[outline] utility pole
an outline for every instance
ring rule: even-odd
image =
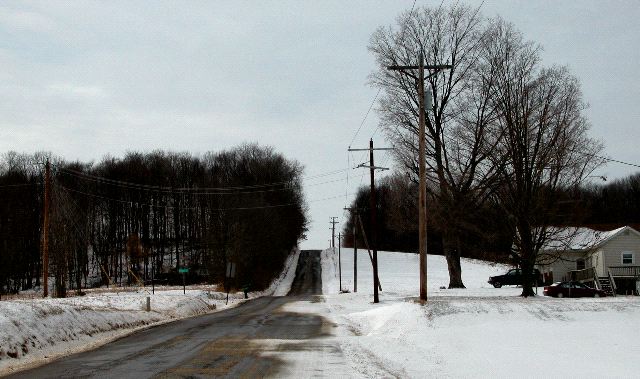
[[[378,277],[377,252],[377,238],[376,215],[375,181],[375,169],[386,170],[389,168],[379,167],[374,166],[374,150],[394,150],[391,148],[380,148],[374,149],[373,139],[370,139],[369,148],[367,149],[349,149],[349,151],[369,151],[370,161],[369,167],[362,164],[357,167],[370,168],[370,216],[371,218],[373,261],[374,303],[378,303],[379,301],[378,286],[379,288]]]
[[[339,273],[339,283],[340,293],[342,292],[341,277],[341,233],[339,233],[338,238],[338,253],[339,259],[338,263]]]
[[[357,218],[362,234],[363,241],[368,252],[368,253],[373,268],[373,256],[370,247],[367,240],[367,236],[365,231],[361,217],[358,214]],[[380,283],[379,276],[378,278],[378,289],[382,292],[382,288]]]
[[[332,225],[332,234],[331,247],[334,248],[335,248],[335,226],[338,222],[336,221],[337,217],[331,217],[330,225],[331,223]]]
[[[425,161],[426,151],[425,135],[426,109],[425,102],[431,107],[431,91],[427,91],[425,97],[424,80],[424,69],[436,70],[429,75],[429,77],[444,69],[451,69],[452,65],[425,65],[423,53],[421,50],[419,56],[419,62],[417,66],[402,66],[396,65],[388,66],[388,70],[398,70],[405,74],[415,79],[418,83],[419,111],[419,211],[419,238],[420,272],[420,301],[427,301],[427,223],[426,200],[426,165]],[[405,71],[418,69],[419,73],[418,77]]]
[[[358,209],[356,208],[344,208],[344,210],[348,210],[352,212],[353,228],[353,238],[354,260],[354,264],[353,266],[354,270],[353,279],[353,292],[356,293],[357,291],[357,220],[359,216]]]
[[[373,140],[370,139],[369,151],[370,155],[370,208],[371,226],[372,234],[373,256],[374,293],[374,303],[379,303],[378,284],[379,286],[378,279],[377,252],[377,232],[376,217],[377,215],[375,189],[375,172],[373,147]]]
[[[44,298],[48,297],[48,281],[49,273],[48,269],[49,265],[49,253],[48,249],[49,231],[49,212],[51,191],[50,164],[49,160],[47,159],[45,167],[44,197],[43,224],[43,245],[42,249],[43,271],[43,296]]]

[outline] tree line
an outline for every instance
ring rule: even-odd
[[[606,183],[593,183],[585,184],[567,191],[559,191],[553,195],[565,207],[559,206],[550,222],[552,226],[587,227],[597,230],[609,230],[628,225],[640,230],[640,172]],[[376,198],[378,250],[418,253],[417,206],[418,185],[405,176],[395,174],[379,180],[376,184]],[[482,210],[474,212],[475,218],[472,225],[465,228],[466,234],[460,237],[458,249],[463,257],[517,264],[517,258],[512,256],[513,233],[506,219],[510,215],[498,204],[487,202]],[[364,231],[370,231],[370,187],[360,187],[350,207],[359,209]],[[355,217],[350,214],[343,228],[344,246],[353,247],[353,226],[358,226],[356,233],[358,247],[365,247],[367,242]],[[428,237],[428,250],[430,254],[444,255],[443,236],[436,221],[427,225]],[[437,212],[438,204],[430,201],[427,211],[429,216]]]
[[[477,240],[480,246],[487,229],[504,230],[511,240],[509,246],[511,258],[524,272],[523,296],[533,295],[531,273],[539,252],[557,228],[550,228],[560,217],[577,209],[577,203],[565,203],[559,194],[570,192],[581,185],[604,161],[602,144],[588,135],[589,123],[583,114],[587,104],[583,99],[579,81],[566,67],[542,64],[540,45],[527,39],[514,25],[499,17],[485,18],[479,10],[458,3],[435,8],[421,7],[402,13],[394,25],[378,28],[371,37],[369,47],[378,64],[370,78],[371,84],[380,89],[377,111],[380,116],[380,127],[394,147],[395,160],[402,178],[408,179],[407,187],[417,183],[419,162],[424,158],[427,168],[428,222],[441,238],[443,251],[448,263],[450,288],[464,288],[459,257],[468,241]],[[445,70],[427,69],[425,87],[430,94],[424,110],[420,109],[418,74],[416,69],[390,70],[390,66],[416,66],[420,52],[428,65],[451,66]],[[421,111],[426,120],[426,155],[421,158],[418,153],[419,138],[418,134]],[[486,217],[493,214],[502,216],[498,218]]]
[[[224,282],[227,262],[235,262],[237,275],[231,285],[263,289],[281,271],[284,261],[305,233],[307,225],[307,210],[302,191],[302,166],[267,147],[248,144],[233,149],[196,156],[185,153],[155,151],[148,153],[131,152],[120,158],[106,157],[97,163],[70,162],[41,153],[30,155],[7,153],[2,158],[0,169],[0,191],[3,200],[0,207],[0,290],[14,292],[40,286],[43,269],[41,260],[44,192],[44,163],[48,158],[51,163],[50,225],[49,230],[50,272],[54,279],[56,296],[65,296],[67,290],[114,284],[139,284],[153,280],[169,283],[178,281],[178,268],[188,268],[190,281]]]

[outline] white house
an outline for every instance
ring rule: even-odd
[[[640,279],[640,232],[628,226],[608,231],[598,231],[587,228],[569,228],[555,229],[549,234],[554,236],[546,243],[539,255],[538,267],[547,281],[576,280],[584,282],[593,282],[595,287],[600,288],[621,294],[638,294]]]

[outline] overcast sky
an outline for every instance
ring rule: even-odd
[[[358,185],[369,183],[362,169],[350,170],[347,186],[347,149],[377,91],[367,86],[367,77],[374,68],[374,59],[366,49],[371,35],[378,26],[393,24],[399,12],[411,8],[413,1],[257,1],[184,1],[23,2],[3,1],[0,5],[0,153],[12,150],[21,152],[50,151],[71,160],[96,161],[106,154],[121,156],[128,150],[149,151],[157,148],[196,154],[226,149],[248,141],[268,145],[305,166],[307,195],[312,221],[304,248],[325,248],[328,244],[330,215],[344,221],[343,207],[349,203]],[[640,117],[640,1],[496,1],[486,0],[481,11],[488,16],[500,15],[515,24],[529,39],[542,43],[544,64],[565,64],[581,80],[594,136],[604,142],[609,157],[640,164],[638,121]],[[353,143],[353,147],[366,147],[379,122],[374,108]],[[635,172],[635,168],[612,163],[598,172],[613,179]],[[416,6],[439,5],[440,1],[417,0]],[[376,161],[393,165],[386,155],[380,152]],[[386,144],[379,132],[373,139],[378,147]],[[330,176],[315,176],[338,170],[346,170]]]

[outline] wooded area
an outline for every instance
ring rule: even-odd
[[[55,296],[65,296],[67,289],[79,289],[109,284],[138,284],[155,280],[164,284],[180,281],[177,268],[189,268],[188,280],[222,284],[227,261],[236,262],[236,279],[231,285],[263,289],[280,272],[286,258],[306,231],[307,218],[302,189],[302,167],[269,148],[251,144],[218,153],[210,152],[199,157],[188,154],[159,151],[148,153],[129,153],[122,158],[107,157],[96,163],[69,162],[40,153],[31,155],[8,153],[1,158],[0,173],[0,292],[13,292],[39,287],[42,274],[41,245],[44,191],[44,162],[50,158],[52,175],[50,217],[50,276],[55,278]]]

